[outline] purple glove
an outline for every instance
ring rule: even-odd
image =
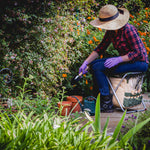
[[[82,74],[85,74],[89,71],[84,70],[87,68],[88,62],[86,61],[84,61],[82,65],[79,69],[79,75],[82,71]]]
[[[122,62],[123,62],[122,57],[120,55],[119,57],[115,57],[109,58],[105,61],[104,65],[106,68],[110,68],[115,66]]]

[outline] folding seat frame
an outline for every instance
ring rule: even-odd
[[[131,108],[133,109],[129,108],[123,108],[117,95],[116,92],[118,89],[123,80],[127,78],[128,76],[132,77],[133,76],[139,76],[140,78],[141,79],[137,82],[141,82],[140,81],[142,82],[140,83],[142,87],[144,77],[144,73],[142,72],[129,72],[124,74],[122,75],[124,76],[122,76],[120,81],[115,89],[113,87],[109,78],[109,76],[107,76],[107,80],[109,84],[112,91],[112,93],[115,97],[120,107],[123,112],[126,110],[127,110],[126,113],[132,113],[136,112],[145,111],[147,109],[143,101],[143,97],[141,103],[143,105],[143,109],[135,109]]]

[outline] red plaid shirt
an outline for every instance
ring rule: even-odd
[[[112,42],[115,49],[118,50],[120,56],[127,55],[131,61],[146,61],[144,62],[149,63],[148,58],[146,51],[146,50],[142,41],[135,27],[132,25],[128,23],[125,26],[118,30],[117,34],[116,35],[115,31],[106,31],[106,32],[102,41],[94,50],[99,53],[99,55],[103,54],[104,52],[110,44]]]

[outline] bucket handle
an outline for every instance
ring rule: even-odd
[[[81,108],[82,112],[84,111],[84,107],[76,96],[70,96],[74,98],[78,101],[78,102]]]
[[[95,102],[96,100],[96,98],[92,96],[89,96],[84,99],[93,98]]]
[[[84,107],[76,96],[70,96],[74,98],[78,101],[78,102],[81,108],[82,112],[84,111]],[[94,98],[95,102],[96,100],[96,98],[92,96],[89,96],[86,98],[91,97],[89,98]],[[91,110],[86,110],[89,111]]]

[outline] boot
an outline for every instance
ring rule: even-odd
[[[100,108],[101,112],[103,112],[110,113],[114,111],[112,100],[112,95],[108,95],[106,96],[100,95]]]

